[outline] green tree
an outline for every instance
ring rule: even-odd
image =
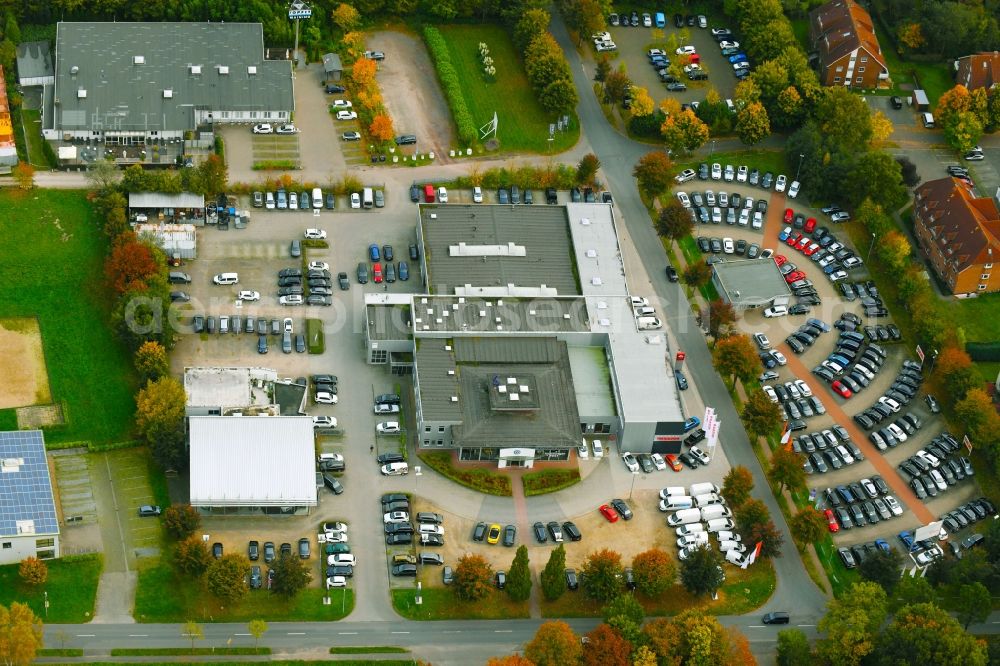
[[[578,185],[592,185],[594,181],[601,164],[597,156],[592,153],[589,153],[582,157],[577,167],[576,172],[575,180]]]
[[[992,600],[989,590],[980,582],[958,586],[957,595],[952,605],[952,609],[956,612],[958,621],[966,631],[971,623],[983,623],[988,617],[992,607]]]
[[[219,599],[228,602],[234,602],[244,597],[247,592],[246,578],[249,572],[249,562],[243,555],[235,553],[228,553],[210,563],[206,571],[206,580],[209,591]]]
[[[688,212],[678,200],[670,198],[660,211],[655,224],[657,234],[673,241],[677,241],[691,234],[693,227],[693,220]]]
[[[680,577],[683,587],[694,596],[713,595],[724,582],[724,574],[721,567],[723,560],[722,554],[710,547],[694,548],[686,559],[680,561]]]
[[[312,579],[312,575],[304,560],[296,556],[282,554],[278,559],[273,562],[271,567],[274,572],[274,578],[271,589],[273,593],[289,598],[293,597],[306,587]]]
[[[746,335],[731,335],[716,341],[713,351],[713,360],[720,375],[730,377],[734,386],[736,379],[740,379],[744,383],[754,378],[759,373],[761,364],[754,345]]]
[[[674,114],[668,115],[661,127],[661,131],[665,145],[676,153],[689,153],[701,147],[708,141],[710,133],[707,125],[689,109]]]
[[[507,578],[506,589],[510,597],[515,601],[526,601],[530,596],[532,584],[531,573],[528,567],[529,563],[528,552],[526,546],[522,545],[517,548],[515,557],[511,565]]]
[[[151,449],[154,458],[162,468],[176,468],[182,466],[186,455],[184,448],[185,440],[185,431],[184,424],[186,397],[183,386],[174,378],[168,376],[147,383],[145,387],[138,392],[136,399],[136,429]]]
[[[620,554],[609,549],[603,549],[589,555],[581,568],[584,590],[589,597],[602,602],[607,602],[620,592],[623,573]]]
[[[756,389],[750,393],[741,413],[740,418],[749,436],[764,437],[776,431],[781,426],[782,418],[779,406],[770,400],[762,390]]]
[[[207,569],[213,560],[207,544],[197,536],[192,535],[176,544],[173,553],[173,563],[176,569],[182,573],[199,578]]]
[[[768,478],[779,487],[779,490],[787,489],[794,491],[805,486],[805,471],[803,467],[803,456],[791,450],[780,446],[772,455]]]
[[[959,401],[964,398],[968,391],[981,385],[982,379],[978,371],[973,365],[971,359],[964,349],[953,346],[947,346],[940,351],[935,364],[934,375],[936,380],[954,400]]]
[[[623,592],[618,594],[607,603],[602,609],[602,613],[605,623],[619,633],[626,640],[634,644],[641,642],[641,630],[645,615],[644,609],[632,593]]]
[[[492,587],[493,571],[492,567],[482,556],[470,553],[463,556],[458,562],[455,568],[453,585],[456,596],[465,601],[476,601],[484,598],[490,591]]]
[[[604,80],[604,87],[607,100],[611,103],[615,104],[619,103],[623,100],[625,91],[631,83],[627,74],[622,68],[608,73]]]
[[[676,564],[668,553],[658,548],[651,548],[636,555],[633,559],[632,566],[634,579],[637,590],[648,597],[657,597],[668,589],[674,584],[677,574]]]
[[[191,645],[191,651],[193,654],[194,648],[194,644],[196,640],[204,640],[205,637],[202,626],[198,623],[192,620],[188,620],[184,625],[181,635],[190,639]]]
[[[809,641],[801,629],[795,628],[779,631],[777,636],[776,661],[778,666],[811,666],[813,658]]]
[[[763,501],[755,498],[750,498],[741,505],[734,508],[735,520],[739,529],[742,530],[753,525],[765,523],[770,520],[770,513]]]
[[[545,85],[537,94],[539,103],[544,110],[551,114],[563,114],[572,111],[579,101],[578,93],[571,79],[567,78],[561,78],[552,81]]]
[[[880,204],[888,211],[896,211],[907,199],[907,190],[903,183],[900,165],[890,154],[880,151],[866,151],[858,158],[845,181],[847,189],[845,193],[849,205],[857,205],[867,197]]]
[[[897,273],[902,272],[905,267],[909,262],[912,251],[910,244],[905,235],[899,231],[894,229],[883,236],[878,245],[877,253],[882,261],[892,272]]]
[[[880,238],[896,228],[892,220],[885,212],[882,206],[873,202],[870,198],[865,198],[855,211],[855,217],[870,233],[875,234],[876,238]]]
[[[581,641],[567,624],[561,621],[547,621],[540,626],[532,640],[525,645],[524,656],[537,666],[559,666],[578,663],[582,655]]]
[[[775,104],[770,107],[772,110],[770,116],[772,122],[775,127],[785,129],[798,126],[801,122],[805,112],[805,103],[795,86],[789,86],[778,93]]]
[[[723,480],[722,495],[727,501],[729,506],[735,510],[742,506],[750,497],[751,492],[754,487],[754,481],[753,476],[749,469],[741,465],[735,465],[728,471]]]
[[[807,507],[796,514],[791,520],[789,525],[792,535],[803,548],[820,540],[828,529],[825,516],[812,507]]]
[[[943,124],[943,135],[946,141],[951,147],[960,152],[965,152],[977,145],[984,131],[983,124],[977,115],[969,110],[956,114]]]
[[[207,158],[200,163],[197,168],[197,174],[200,187],[195,190],[207,195],[215,195],[225,192],[227,188],[228,176],[226,165],[222,158],[214,154],[210,154]]]
[[[749,525],[746,529],[741,529],[741,534],[746,543],[755,547],[757,543],[761,543],[760,557],[767,558],[779,557],[781,553],[781,547],[784,541],[783,533],[776,527],[771,519],[764,522]]]
[[[943,666],[984,666],[988,663],[985,644],[963,630],[959,623],[944,611],[931,604],[919,604],[902,608],[897,612],[889,626],[877,637],[871,653],[872,659],[866,660],[879,666],[894,666],[898,664],[932,664]]]
[[[864,99],[849,89],[842,86],[824,88],[813,113],[826,146],[836,147],[842,154],[853,155],[865,154],[872,138],[871,113]]]
[[[682,274],[682,279],[685,284],[697,289],[707,284],[712,279],[713,271],[712,266],[703,261],[694,261],[686,266]]]
[[[565,561],[565,549],[562,543],[558,547],[552,550],[547,563],[540,576],[541,587],[546,600],[553,601],[562,596],[566,589],[564,579]]]
[[[268,624],[262,619],[254,619],[247,624],[248,633],[255,638],[255,651],[258,647],[260,638],[268,631]]]
[[[597,61],[595,71],[595,81],[604,82],[611,71],[610,59],[604,54]]]
[[[737,135],[745,145],[755,145],[769,136],[771,131],[770,120],[767,111],[759,101],[745,105],[737,114],[736,131]]]
[[[891,612],[896,612],[901,608],[908,605],[924,603],[935,603],[937,596],[934,589],[926,577],[904,575],[894,587],[890,603]]]
[[[156,380],[169,373],[169,359],[165,348],[157,341],[147,341],[141,345],[135,354],[134,363],[142,381]]]
[[[163,524],[168,533],[172,537],[176,540],[184,540],[197,531],[201,523],[201,517],[197,510],[189,504],[184,504],[180,505],[171,505],[164,511],[163,520]]]
[[[513,33],[513,40],[519,51],[524,51],[534,38],[547,31],[550,23],[551,17],[549,13],[543,9],[539,8],[533,8],[525,12],[515,25]]]
[[[332,20],[343,33],[348,33],[354,30],[359,26],[361,18],[359,12],[351,5],[344,3],[340,3],[333,11],[332,16]]]
[[[668,155],[661,151],[652,151],[640,158],[633,171],[633,176],[637,179],[639,188],[649,196],[658,196],[667,191],[672,181],[672,175],[673,163]]]
[[[868,556],[859,564],[858,571],[863,579],[869,581],[877,583],[886,591],[887,595],[891,595],[899,582],[903,570],[904,562],[903,555],[895,549],[891,549],[887,552],[880,550]]]
[[[872,651],[879,628],[887,617],[887,604],[885,591],[878,584],[870,582],[853,583],[848,591],[837,598],[830,600],[827,605],[827,612],[818,624],[819,631],[827,635],[816,644],[817,655],[828,663],[849,666],[860,664]]]

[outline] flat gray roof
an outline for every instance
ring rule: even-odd
[[[589,324],[586,303],[583,298],[487,298],[444,296],[415,296],[414,301],[414,327],[416,333],[450,331],[467,333],[480,332],[487,333],[512,332],[550,333],[573,331],[589,331]]]
[[[579,421],[572,376],[566,344],[554,338],[492,336],[481,338],[458,338],[453,341],[424,339],[418,342],[417,361],[424,420],[451,420],[461,422],[451,429],[457,446],[540,446],[569,447],[578,445]]]
[[[565,208],[560,206],[431,204],[418,206],[428,275],[427,284],[431,293],[473,296],[491,296],[580,295],[573,255],[573,250]]]
[[[412,334],[411,323],[411,309],[409,305],[396,303],[390,304],[373,304],[369,303],[366,307],[366,319],[368,330],[368,336],[370,340],[408,340]]]
[[[333,53],[327,53],[322,56],[324,71],[328,73],[335,71],[342,71],[342,66],[339,54]]]
[[[582,415],[617,415],[617,409],[612,388],[610,372],[604,347],[590,347],[568,346],[568,354],[573,377],[578,412]]]
[[[35,41],[31,42],[23,42],[17,45],[16,52],[18,76],[20,80],[49,77],[54,76],[54,66],[52,60],[50,45],[48,41]]]
[[[747,306],[769,305],[775,297],[790,295],[789,287],[773,259],[751,259],[721,262],[713,265],[715,281],[728,295],[730,302]]]
[[[258,23],[106,22],[61,22],[57,24],[55,89],[57,98],[55,128],[61,130],[136,131],[172,131],[194,129],[194,109],[242,111],[293,111],[294,104],[290,61],[264,61],[262,24]]]
[[[581,288],[584,295],[622,295],[628,293],[623,261],[619,247],[612,206],[608,204],[586,203],[569,203],[565,206],[568,218],[575,258],[579,273]]]
[[[128,194],[128,202],[129,208],[139,208],[143,209],[160,208],[204,208],[206,203],[203,195],[185,192],[171,194],[156,192],[134,192]]]
[[[273,382],[277,377],[276,371],[262,368],[238,367],[190,367],[185,369],[184,378],[184,386],[188,407],[220,406],[224,408],[236,408],[271,404],[267,397],[267,391],[257,388],[254,380],[267,383]]]

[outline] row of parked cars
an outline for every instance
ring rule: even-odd
[[[717,195],[711,190],[705,190],[704,195],[700,192],[693,192],[689,195],[683,191],[678,191],[676,195],[681,205],[688,209],[693,221],[703,224],[719,224],[723,223],[745,227],[749,226],[755,230],[761,230],[768,205],[765,199],[756,200],[749,196],[744,197],[738,193],[729,194],[722,190]]]
[[[326,262],[311,262],[305,272],[300,268],[286,268],[278,271],[276,279],[278,302],[284,306],[331,306],[333,299],[333,277]],[[346,284],[346,275],[338,276],[341,291],[349,288],[349,283]]]
[[[769,171],[762,174],[758,168],[750,168],[745,165],[734,166],[727,163],[724,168],[721,163],[716,162],[711,164],[701,163],[696,171],[692,169],[685,169],[675,176],[675,181],[680,184],[697,178],[703,181],[711,179],[718,181],[745,183],[769,191],[773,189],[780,193],[785,193],[787,188],[787,197],[795,199],[800,191],[799,181],[792,181],[789,186],[786,176],[782,174],[776,176]]]
[[[834,489],[828,488],[823,493],[828,508],[824,510],[830,532],[836,532],[877,523],[903,515],[903,508],[899,502],[890,492],[888,485],[881,476],[877,475],[851,483],[838,486]]]
[[[974,475],[974,471],[970,460],[966,457],[956,455],[962,447],[949,432],[943,432],[935,437],[929,444],[899,464],[899,469],[907,474],[910,479],[910,486],[919,499],[933,497],[959,482]]]
[[[866,430],[871,430],[877,425],[895,415],[916,396],[923,379],[921,372],[920,365],[910,360],[904,360],[903,366],[889,389],[881,396],[867,409],[855,415],[854,420]],[[917,415],[912,415],[909,419],[903,420],[904,424],[895,429],[901,429],[905,431],[901,437],[894,433],[897,443],[884,442],[890,446],[906,440],[906,435],[911,434],[922,425]],[[869,348],[882,349],[872,343]],[[879,442],[873,442],[878,446]]]
[[[830,384],[832,390],[844,399],[849,399],[858,391],[870,384],[884,365],[886,354],[884,349],[874,344],[865,345],[865,337],[855,331],[840,331],[836,348],[826,359],[812,369],[813,373]],[[861,423],[855,415],[855,421]]]
[[[726,505],[726,501],[717,485],[709,482],[700,482],[687,487],[678,486],[662,488],[659,494],[659,510],[672,513],[667,520],[667,526],[675,529],[680,560],[687,560],[696,549],[710,547],[708,534],[715,534],[721,551],[729,562],[739,564],[746,549],[740,536],[735,534],[731,511]]]
[[[707,237],[699,236],[696,241],[700,251],[704,254],[733,254],[753,259],[760,257],[766,258],[772,256],[770,249],[762,250],[759,244],[755,243],[748,244],[746,240],[740,239],[734,241],[730,238]],[[715,255],[706,260],[709,264],[717,263],[723,260]]]

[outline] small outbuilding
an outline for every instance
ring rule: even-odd
[[[325,82],[337,82],[341,81],[343,70],[340,55],[335,53],[327,53],[322,56],[324,70]]]
[[[773,259],[769,258],[748,260],[724,261],[713,265],[713,283],[721,297],[737,310],[741,310],[787,304],[790,298],[790,289]]]
[[[912,98],[915,110],[921,112],[930,111],[930,106],[929,99],[925,91],[921,89],[915,89]]]

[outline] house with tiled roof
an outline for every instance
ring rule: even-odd
[[[940,278],[957,297],[967,297],[1000,290],[1000,271],[994,271],[994,261],[1000,261],[1000,212],[994,199],[987,197],[976,197],[970,188],[960,180],[951,177],[925,182],[916,189],[914,211],[914,232],[920,246]]]
[[[1000,51],[973,54],[955,60],[956,83],[965,86],[969,91],[981,88],[990,89],[1000,84]]]
[[[828,86],[844,86],[867,89],[878,87],[880,83],[888,81],[889,73],[876,35],[871,17],[867,11],[852,0],[833,0],[814,9],[810,14],[810,39],[819,56],[819,79],[822,84]]]

